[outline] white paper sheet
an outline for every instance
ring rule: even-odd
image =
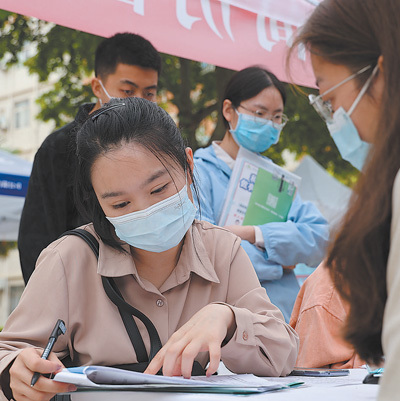
[[[286,386],[286,384],[281,383],[277,383],[272,380],[258,377],[251,374],[233,375],[220,375],[208,377],[204,376],[199,376],[188,379],[180,377],[169,377],[153,375],[100,366],[89,366],[80,368],[66,369],[56,374],[53,380],[63,382],[74,384],[80,387],[103,389],[148,389],[152,388],[157,389],[165,389],[178,388],[182,390],[186,390],[208,388],[211,393],[212,388],[216,392],[233,390],[238,389],[248,390],[242,392],[260,392],[276,390]],[[291,382],[295,382],[294,378]]]

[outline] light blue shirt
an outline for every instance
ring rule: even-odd
[[[246,251],[252,262],[262,286],[266,289],[271,301],[281,309],[286,321],[289,321],[295,300],[299,289],[299,285],[293,271],[281,267],[303,263],[314,268],[323,260],[329,237],[329,228],[328,223],[313,203],[302,201],[298,194],[292,205],[286,222],[279,222],[269,223],[258,226],[261,230],[264,241],[265,251],[243,239],[242,246]],[[194,174],[199,194],[199,198],[194,191],[195,199],[200,199],[199,206],[199,218],[217,224],[222,210],[226,195],[232,170],[222,159],[216,156],[213,146],[198,150],[194,153]]]

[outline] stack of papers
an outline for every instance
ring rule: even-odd
[[[291,387],[294,383],[286,385],[272,381],[268,379],[258,377],[251,374],[231,375],[220,375],[208,377],[204,376],[199,376],[188,379],[180,377],[169,377],[153,375],[101,366],[83,366],[83,367],[63,369],[62,371],[56,374],[53,380],[73,384],[80,388],[86,388],[104,390],[139,390],[185,392],[194,392],[248,394],[279,390],[285,388]]]

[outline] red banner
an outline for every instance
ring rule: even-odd
[[[34,17],[101,36],[108,37],[118,32],[131,32],[140,34],[150,40],[159,51],[170,54],[237,70],[253,65],[263,65],[272,71],[282,80],[314,87],[314,80],[308,56],[302,50],[295,53],[291,67],[291,77],[287,77],[285,63],[288,46],[298,26],[312,10],[311,3],[317,0],[247,0],[67,0],[0,0],[0,8]],[[301,12],[295,12],[289,3],[296,5]],[[257,6],[261,10],[256,13]]]

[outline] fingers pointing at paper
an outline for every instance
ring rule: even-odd
[[[236,329],[236,324],[234,314],[229,306],[221,304],[210,304],[203,308],[193,316],[190,320],[171,336],[168,341],[153,359],[144,373],[155,374],[162,368],[164,376],[172,376],[181,375],[186,378],[190,378],[192,370],[193,363],[198,353],[209,351],[210,363],[206,373],[209,376],[216,372],[219,365],[221,353],[221,345],[223,341],[229,341]]]

